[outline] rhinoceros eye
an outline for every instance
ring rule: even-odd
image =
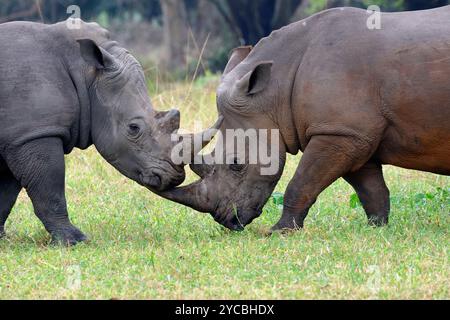
[[[139,135],[141,130],[139,125],[135,124],[130,124],[128,127],[128,132],[130,136],[135,137]]]

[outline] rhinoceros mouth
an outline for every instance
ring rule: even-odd
[[[142,173],[139,176],[139,181],[141,185],[155,191],[163,191],[171,189],[183,183],[185,176],[184,172],[178,172],[174,175],[168,175],[158,171],[159,170],[153,170],[146,174]]]
[[[211,213],[215,221],[231,231],[242,231],[257,218],[261,215],[262,209],[258,208],[245,208],[247,209],[237,208],[235,204],[230,204],[222,205],[219,201],[212,213]]]
[[[245,227],[240,221],[238,213],[234,214],[227,210],[223,212],[229,212],[227,213],[220,213],[220,210],[215,209],[211,214],[216,222],[223,226],[224,227],[232,231],[236,231],[239,232],[244,231]]]
[[[241,231],[245,229],[248,225],[252,224],[254,220],[255,220],[261,216],[263,212],[263,209],[264,205],[260,205],[260,206],[239,210],[235,210],[236,214],[233,214],[233,218],[231,221],[232,228],[236,226],[242,228],[242,230],[238,230],[236,231]]]
[[[232,231],[239,232],[241,232],[245,230],[245,226],[243,226],[240,222],[238,218],[234,217],[233,217],[230,223],[223,226]]]

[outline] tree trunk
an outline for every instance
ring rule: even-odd
[[[161,6],[163,14],[164,32],[164,44],[166,52],[163,63],[167,71],[174,71],[186,66],[186,52],[188,31],[187,22],[187,15],[184,1],[176,0],[161,0]]]
[[[300,5],[297,6],[297,8],[295,12],[291,18],[291,22],[294,22],[299,21],[307,17],[308,15],[308,13],[306,11],[308,8],[311,2],[311,0],[302,0],[300,4]]]
[[[214,3],[221,15],[222,15],[232,31],[240,37],[240,43],[247,45],[255,45],[261,38],[269,35],[274,30],[283,27],[289,23],[296,10],[299,5],[308,0],[229,0],[208,0]]]
[[[437,7],[444,6],[448,4],[448,0],[406,0],[405,3],[406,10],[420,10],[429,9]]]
[[[13,12],[10,14],[6,16],[2,17],[0,17],[0,23],[3,23],[16,20],[18,19],[29,18],[35,16],[38,12],[39,11],[38,6],[40,5],[40,1],[36,1],[33,5],[26,9]]]
[[[277,0],[275,6],[275,10],[274,15],[272,21],[272,29],[278,29],[288,24],[291,19],[296,12],[296,9],[304,3],[308,2],[308,0]]]

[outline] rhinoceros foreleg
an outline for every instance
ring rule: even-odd
[[[21,189],[21,184],[17,181],[9,170],[4,170],[0,175],[0,238],[5,235],[4,226],[7,219],[15,203],[19,193]]]
[[[76,228],[71,223],[68,216],[65,195],[65,169],[63,145],[61,139],[57,138],[44,138],[31,141],[14,150],[11,150],[6,160],[9,166],[26,190],[33,203],[35,213],[43,223],[47,231],[51,234],[53,243],[60,243],[66,245],[74,245],[79,242],[86,240],[86,237]]]
[[[330,136],[316,136],[311,139],[304,153],[298,168],[286,191],[283,213],[281,219],[272,229],[272,231],[296,230],[303,227],[305,219],[311,207],[315,202],[321,192],[338,179],[344,176],[354,168],[360,166],[368,161],[370,154],[370,146],[361,143],[357,140],[350,137]]]
[[[380,164],[370,162],[365,165],[359,170],[344,177],[347,182],[350,183],[357,193],[362,203],[368,217],[370,224],[376,226],[383,226],[387,224],[390,210],[390,195],[384,179],[381,164]]]

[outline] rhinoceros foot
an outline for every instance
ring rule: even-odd
[[[387,226],[389,221],[388,216],[373,216],[369,217],[369,225],[375,227],[382,227]]]
[[[303,229],[303,224],[299,225],[293,221],[289,222],[283,222],[281,221],[273,227],[271,229],[268,234],[270,236],[276,233],[285,235],[288,234],[296,232],[302,229]]]
[[[86,242],[88,239],[82,232],[75,227],[74,226],[70,226],[62,229],[57,230],[53,232],[51,232],[52,238],[51,244],[53,245],[74,246],[79,243],[82,242]]]
[[[284,210],[281,218],[279,222],[273,227],[272,228],[270,232],[273,233],[284,233],[282,234],[291,233],[303,229],[304,225],[304,221],[306,217],[306,213],[302,214],[295,213],[291,213],[287,210]]]

